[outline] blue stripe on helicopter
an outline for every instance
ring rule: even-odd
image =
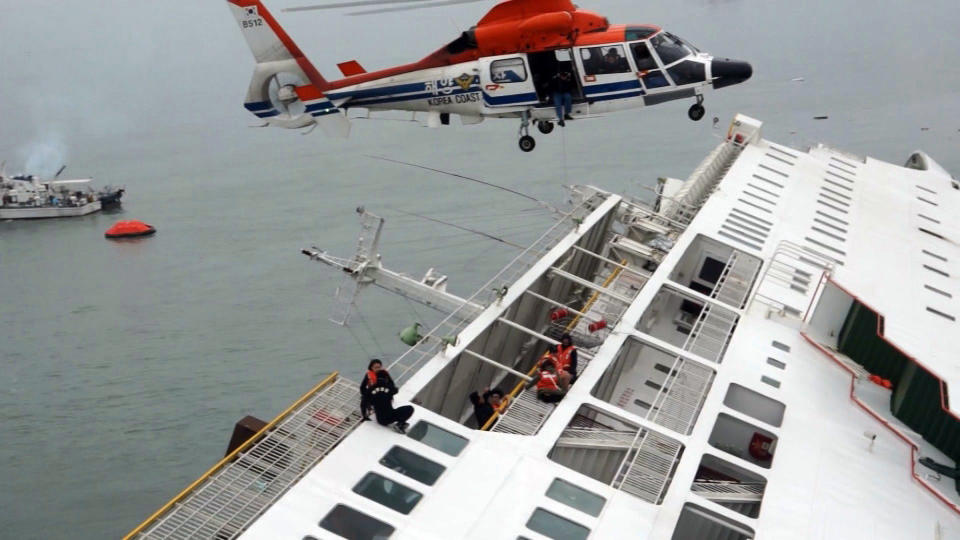
[[[256,116],[262,118],[266,118],[275,116],[279,116],[279,112],[275,110],[269,110],[271,111],[261,112],[253,112]]]
[[[644,94],[643,90],[638,91],[618,93],[601,96],[591,97],[589,101],[594,102],[605,101],[609,100],[622,99],[634,97],[643,96]]]
[[[433,98],[479,92],[479,86],[473,86],[465,90],[459,89],[446,93],[423,92],[410,94],[389,96],[377,99],[350,100],[343,105],[350,107],[362,107],[368,105]]]
[[[537,94],[534,92],[504,96],[492,96],[484,92],[483,96],[486,103],[490,105],[497,106],[516,104],[523,104],[534,103],[539,101]]]
[[[318,117],[336,113],[340,112],[339,111],[339,110],[335,108],[331,108],[333,109],[328,109],[320,111],[312,112],[311,115],[315,117]]]
[[[272,104],[268,101],[261,101],[259,102],[250,102],[244,103],[244,107],[248,110],[252,112],[259,111],[266,109],[272,109]]]
[[[587,96],[618,91],[640,89],[640,84],[639,80],[630,80],[626,81],[591,85],[584,85],[583,89]]]
[[[327,93],[327,97],[334,100],[343,98],[356,99],[360,99],[392,95],[397,94],[424,91],[426,87],[426,82],[412,83],[390,86],[369,89]]]
[[[305,111],[308,112],[313,112],[318,110],[335,109],[337,108],[329,101],[325,101],[323,102],[311,104],[306,106]]]

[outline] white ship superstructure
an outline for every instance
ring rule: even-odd
[[[909,157],[906,168],[821,146],[802,151],[761,139],[760,122],[738,115],[723,141],[685,181],[663,179],[653,204],[586,186],[571,187],[572,210],[473,296],[462,300],[445,291],[445,278],[431,272],[419,282],[384,269],[376,252],[381,221],[367,213],[357,254],[349,260],[307,249],[309,256],[348,271],[334,319],[346,322],[358,288],[372,282],[452,313],[388,368],[401,387],[396,402],[416,404],[411,427],[405,436],[359,418],[358,382],[331,375],[130,534],[130,538],[354,539],[633,538],[722,540],[748,538],[960,538],[960,495],[951,471],[960,455],[960,406],[951,402],[948,389],[960,387],[957,287],[960,185],[922,152]],[[542,404],[525,385],[539,357],[564,332],[572,333],[580,354],[578,378],[560,404]],[[484,426],[477,426],[467,394],[487,386],[509,390],[510,404]],[[939,472],[919,462],[922,457],[941,464]]]

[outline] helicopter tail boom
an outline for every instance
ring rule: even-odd
[[[349,121],[342,110],[334,105],[324,94],[328,83],[273,17],[260,0],[228,0],[228,4],[256,61],[256,65],[248,90],[244,105],[246,109],[270,126],[294,129],[318,125],[328,134],[345,137],[349,132]]]

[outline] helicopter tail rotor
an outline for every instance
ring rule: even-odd
[[[257,62],[244,103],[245,108],[270,126],[293,129],[319,125],[329,134],[344,137],[348,135],[350,124],[343,111],[331,102],[322,91],[329,85],[272,16],[260,0],[228,0],[228,4]]]

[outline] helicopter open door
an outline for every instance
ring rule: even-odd
[[[534,86],[533,78],[529,68],[525,54],[500,56],[484,57],[480,59],[480,79],[483,90],[484,104],[489,107],[512,107],[533,105],[539,102]]]

